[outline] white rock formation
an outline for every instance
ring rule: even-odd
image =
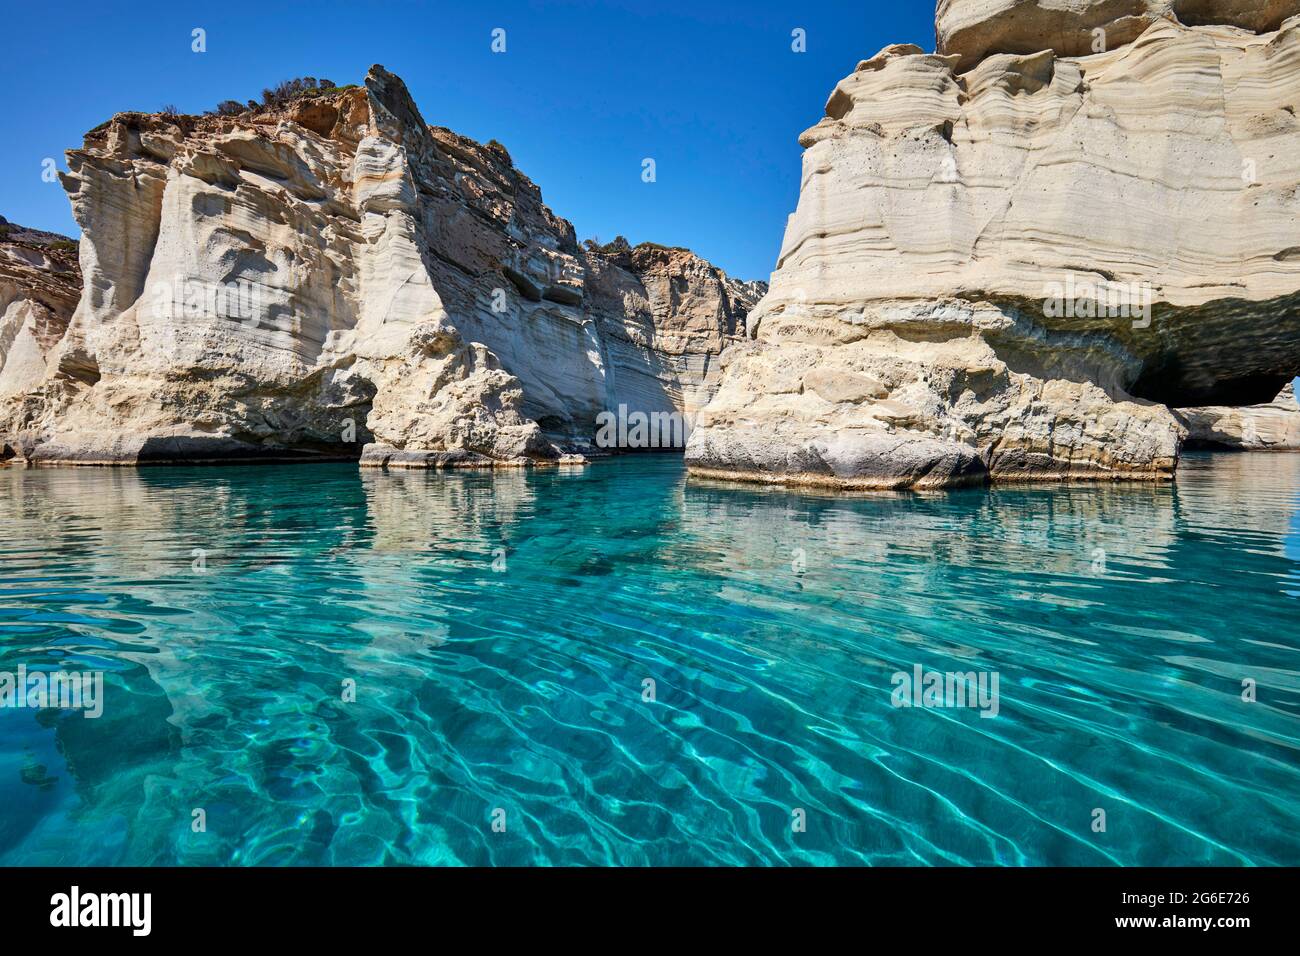
[[[1229,25],[1258,33],[1277,30],[1285,19],[1300,12],[1298,0],[939,0],[936,13],[937,53],[958,55],[957,71],[964,72],[991,53],[1033,53],[1050,49],[1058,56],[1081,56],[1114,48],[1133,41],[1156,21],[1173,19],[1187,25]]]
[[[77,264],[76,243],[62,236],[24,229],[0,218],[0,402],[37,386],[48,375],[50,355],[64,335],[81,291],[81,275]]]
[[[1300,17],[1269,34],[1156,19],[1132,42],[1092,56],[991,52],[962,74],[963,56],[926,54],[914,46],[889,46],[836,85],[822,121],[806,132],[800,202],[789,222],[771,289],[749,318],[752,341],[723,355],[724,381],[693,434],[686,456],[695,474],[855,487],[920,487],[999,479],[1152,478],[1171,475],[1186,430],[1166,406],[1267,402],[1300,367]],[[945,17],[970,8],[956,1],[940,8],[941,37]]]
[[[647,250],[645,286],[636,270],[639,252],[622,259],[579,248],[570,224],[554,215],[504,151],[425,124],[400,79],[375,66],[362,87],[334,89],[236,115],[200,117],[122,114],[88,134],[84,148],[69,152],[65,183],[80,227],[84,290],[69,327],[49,356],[43,378],[26,369],[0,409],[0,436],[27,461],[89,463],[322,456],[360,458],[365,464],[432,466],[547,460],[590,446],[600,411],[653,400],[678,411],[710,395],[709,365],[761,290],[734,282],[687,252],[677,270],[693,269],[682,303],[656,290],[662,274]],[[622,296],[587,296],[587,275],[594,270]]]
[[[766,291],[766,283],[742,282],[729,277],[688,250],[647,244],[632,247],[618,239],[601,250],[589,248],[587,288],[590,313],[598,317],[600,334],[612,380],[612,400],[643,411],[680,411],[692,420],[716,392],[720,378],[719,354],[730,345],[743,340],[747,313]]]
[[[1175,413],[1188,431],[1187,443],[1190,447],[1228,448],[1244,450],[1300,450],[1300,410],[1293,384],[1289,383],[1273,401],[1265,404],[1237,407],[1178,408]]]

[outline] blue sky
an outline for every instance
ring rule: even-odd
[[[643,0],[639,2],[400,3],[371,0],[197,4],[74,0],[53,6],[41,3],[7,4],[0,36],[0,74],[6,94],[0,167],[0,214],[23,225],[77,234],[62,187],[41,181],[41,162],[81,143],[84,132],[121,110],[157,110],[170,102],[185,112],[202,112],[223,99],[255,99],[263,87],[300,74],[359,83],[371,63],[381,63],[404,78],[428,121],[483,141],[496,137],[540,188],[550,208],[574,222],[579,236],[685,245],[741,278],[767,278],[775,263],[786,218],[797,202],[800,167],[799,133],[817,121],[833,84],[889,42],[912,42],[933,49],[933,3],[923,0],[789,3]],[[506,54],[491,53],[491,30],[506,29]],[[191,52],[191,30],[206,29],[207,53]],[[807,53],[791,52],[791,30],[806,30]],[[644,157],[656,159],[657,182],[640,181]]]

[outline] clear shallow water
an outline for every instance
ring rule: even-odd
[[[0,667],[106,670],[104,716],[89,721],[76,711],[0,709],[0,864],[761,864],[1300,864],[1300,454],[1189,456],[1174,485],[1035,487],[847,498],[686,481],[679,459],[641,456],[574,470],[495,475],[360,472],[350,465],[0,471]],[[969,709],[894,709],[890,675],[919,663],[928,669],[998,671],[1001,712],[990,720]],[[1258,702],[1241,701],[1242,677],[1258,681]],[[194,807],[207,811],[207,833],[190,832]],[[1093,808],[1107,810],[1107,832],[1092,833]],[[806,811],[806,832],[791,832],[792,809]],[[192,570],[194,548],[207,551],[205,574]],[[343,679],[356,680],[356,701],[341,700]],[[505,810],[506,832],[492,832],[493,809]],[[655,680],[656,702],[642,701],[645,679]]]

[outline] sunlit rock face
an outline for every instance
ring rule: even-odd
[[[597,319],[615,399],[631,408],[646,411],[679,411],[692,419],[717,391],[721,370],[717,359],[724,349],[744,339],[746,316],[767,289],[766,283],[735,280],[687,250],[647,244],[632,247],[618,240],[600,250],[588,249],[588,307]]]
[[[1298,0],[939,0],[936,13],[937,53],[958,55],[958,71],[965,71],[992,53],[1033,53],[1049,49],[1059,56],[1081,56],[1130,43],[1156,21],[1174,19],[1186,25],[1227,25],[1258,33],[1277,30],[1286,18],[1300,13]]]
[[[1300,406],[1297,402],[1293,384],[1288,384],[1271,403],[1237,407],[1193,407],[1177,409],[1176,415],[1188,430],[1187,446],[1191,447],[1224,448],[1247,450],[1285,450],[1300,449]]]
[[[81,291],[81,274],[77,262],[76,243],[63,236],[24,228],[0,218],[0,401],[38,386],[49,371],[50,356],[64,336]]]
[[[692,268],[662,269],[647,252],[610,257],[578,247],[572,226],[545,207],[539,191],[497,143],[484,145],[425,123],[401,80],[377,65],[361,87],[336,89],[232,116],[118,115],[89,134],[82,149],[70,151],[64,183],[83,234],[79,258],[85,284],[74,315],[39,369],[24,358],[21,372],[4,367],[0,433],[20,457],[32,462],[104,463],[297,457],[359,457],[366,464],[433,466],[548,460],[590,445],[601,411],[654,398],[674,409],[709,397],[711,362],[759,294],[685,252]],[[627,294],[591,296],[587,277],[594,272]],[[718,291],[742,286],[739,306]],[[711,302],[716,334],[702,331]]]
[[[997,479],[1158,478],[1172,474],[1186,429],[1167,406],[1267,403],[1300,367],[1300,17],[1269,33],[1157,20],[1124,45],[1083,57],[992,52],[963,74],[961,55],[928,55],[915,46],[889,46],[836,85],[821,121],[800,137],[805,149],[799,206],[790,219],[770,291],[749,316],[751,341],[722,355],[723,381],[692,436],[686,455],[696,474],[859,487],[927,487]]]

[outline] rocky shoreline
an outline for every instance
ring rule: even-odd
[[[937,52],[896,44],[863,61],[831,91],[822,120],[805,132],[801,191],[769,286],[735,279],[684,248],[579,241],[499,143],[482,144],[424,120],[400,78],[375,65],[360,86],[297,89],[278,100],[201,115],[122,113],[89,132],[61,177],[82,232],[81,243],[0,223],[0,460],[31,464],[350,460],[372,468],[449,468],[571,464],[625,448],[602,446],[597,423],[616,411],[692,424],[684,455],[694,477],[850,489],[944,488],[998,481],[1169,479],[1183,447],[1286,448],[1300,447],[1300,416],[1289,388],[1300,359],[1300,0],[1271,0],[1264,8],[1224,1],[940,0],[936,14]]]

